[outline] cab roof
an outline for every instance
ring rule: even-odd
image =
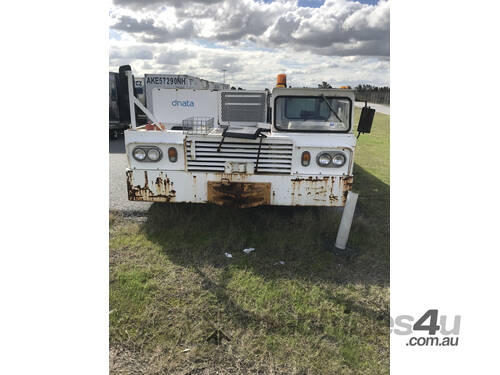
[[[282,88],[274,87],[272,93],[272,97],[289,95],[304,96],[321,96],[322,93],[326,96],[339,96],[348,97],[354,100],[354,94],[355,90],[351,89],[335,89],[313,88]]]

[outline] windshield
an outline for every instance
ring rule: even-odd
[[[275,125],[278,130],[291,131],[332,132],[344,132],[350,130],[351,101],[346,98],[313,96],[315,97],[289,96],[280,96],[275,101]],[[329,106],[325,100],[328,100]]]

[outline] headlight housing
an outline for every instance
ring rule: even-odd
[[[158,161],[161,157],[161,152],[159,149],[155,148],[152,148],[148,150],[147,155],[148,159],[152,161]]]
[[[142,148],[136,147],[133,151],[133,157],[138,161],[143,161],[147,158],[147,154],[145,150]]]
[[[133,149],[132,156],[133,156],[135,160],[142,162],[155,162],[159,161],[162,157],[162,153],[159,147],[153,146],[138,146]]]
[[[317,160],[318,165],[325,167],[329,165],[330,164],[332,159],[330,155],[327,153],[323,153],[318,155]]]
[[[334,167],[340,167],[344,165],[346,161],[346,159],[345,155],[341,153],[336,153],[332,158],[332,163]]]
[[[334,151],[330,152],[322,152],[318,154],[316,158],[317,164],[321,167],[331,167],[338,168],[344,166],[347,160],[346,156],[343,152]]]

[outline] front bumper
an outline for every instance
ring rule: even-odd
[[[352,186],[352,176],[321,176],[300,175],[242,174],[236,173],[230,174],[211,172],[168,171],[128,169],[126,173],[127,177],[128,199],[133,201],[211,203],[244,208],[266,205],[301,206],[344,206],[348,192]]]

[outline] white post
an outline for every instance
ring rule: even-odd
[[[353,192],[349,191],[347,195],[346,203],[343,212],[337,235],[335,246],[336,249],[345,251],[352,223],[354,213],[358,197],[358,194]]]
[[[130,112],[131,126],[134,131],[136,128],[135,107],[134,99],[135,99],[134,93],[133,91],[134,85],[132,77],[132,71],[128,71],[126,72],[128,79],[128,88],[129,100]]]

